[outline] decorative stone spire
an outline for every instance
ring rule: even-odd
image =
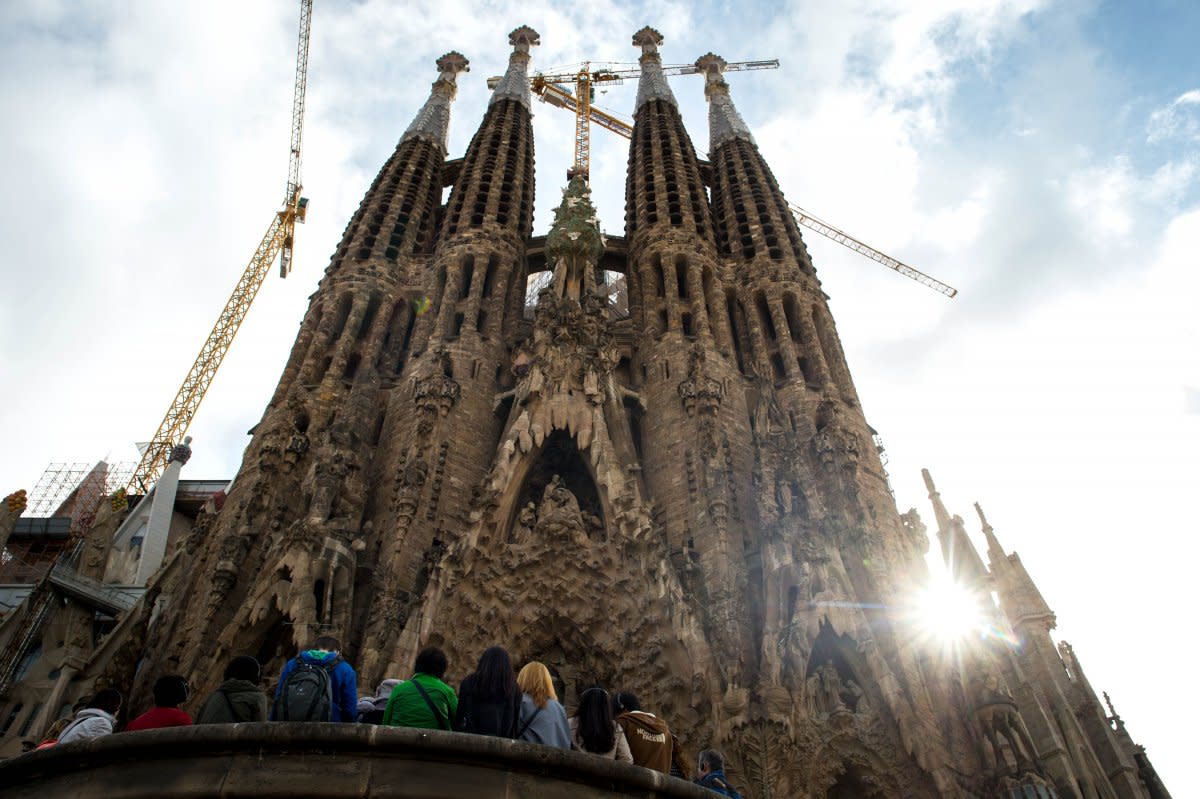
[[[580,176],[573,177],[563,192],[563,201],[554,212],[554,221],[546,239],[545,252],[548,263],[552,265],[554,277],[552,286],[556,296],[581,301],[583,294],[594,289],[592,283],[594,268],[604,253],[604,242],[587,182]]]
[[[930,473],[927,469],[923,469],[922,473],[938,523],[938,537],[944,560],[954,578],[966,585],[979,586],[988,576],[988,571],[974,546],[967,535],[963,519],[959,516],[950,516],[937,491]]]
[[[457,73],[469,71],[469,62],[460,52],[452,51],[440,57],[436,63],[440,74],[433,84],[429,98],[401,138],[401,142],[414,138],[423,138],[445,149],[447,145],[448,126],[450,115],[450,105],[457,93]]]
[[[929,494],[929,499],[933,505],[938,526],[939,532],[949,528],[951,521],[950,515],[941,500],[940,495],[937,491],[931,475],[928,469],[922,469],[922,476]]]
[[[976,502],[974,506],[981,521],[982,529],[988,545],[988,554],[992,569],[995,570],[998,564],[1002,563],[1006,558],[1006,553],[997,538],[992,527],[988,522],[980,503]]]
[[[705,76],[705,95],[709,105],[710,153],[720,144],[731,139],[741,138],[753,144],[755,143],[749,128],[733,104],[729,92],[729,87],[722,74],[727,63],[723,58],[710,52],[695,61],[695,68]]]
[[[510,33],[509,40],[514,49],[510,56],[509,66],[505,74],[494,90],[489,106],[505,98],[516,100],[524,106],[527,110],[531,110],[531,98],[528,74],[528,66],[531,59],[530,48],[541,44],[539,34],[529,26],[521,26]]]
[[[678,109],[678,104],[663,73],[661,56],[657,48],[664,40],[661,34],[656,30],[648,26],[633,35],[632,44],[642,48],[642,54],[639,59],[642,71],[635,106],[635,112],[648,102],[655,99],[663,100]]]

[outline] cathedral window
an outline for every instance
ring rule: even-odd
[[[688,263],[686,257],[680,256],[675,259],[675,266],[677,295],[679,299],[688,299],[688,294],[687,277]]]
[[[358,328],[356,339],[360,341],[366,337],[377,313],[383,297],[379,291],[375,291],[371,293],[368,304]]]
[[[768,306],[764,292],[760,291],[755,295],[755,306],[758,312],[759,319],[763,334],[766,339],[769,346],[776,344],[778,339],[777,334]]]
[[[469,295],[474,273],[474,255],[467,255],[462,262],[462,276],[459,294],[459,299],[466,299]]]
[[[37,717],[44,703],[36,703],[27,715],[17,734],[18,739],[28,734],[33,723]]]
[[[482,296],[486,298],[492,295],[496,273],[499,265],[499,257],[493,254],[489,256],[485,274],[482,292]]]
[[[743,374],[748,374],[745,361],[746,335],[744,313],[737,299],[734,289],[730,288],[726,290],[726,309],[733,349],[739,370]]]
[[[318,623],[325,623],[325,607],[326,597],[325,584],[324,580],[317,580],[314,584],[313,590],[315,603],[315,616]]]
[[[345,380],[353,380],[359,366],[361,359],[360,353],[356,352],[351,354],[346,363],[342,377]]]
[[[330,342],[336,342],[340,337],[345,327],[352,307],[353,297],[352,293],[346,292],[340,296],[338,302],[337,313],[330,338]]]
[[[6,718],[3,726],[0,730],[0,735],[7,734],[8,731],[20,715],[24,705],[19,702],[11,706],[11,708]]]

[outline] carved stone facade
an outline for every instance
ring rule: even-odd
[[[902,610],[926,576],[928,537],[915,511],[897,511],[819,281],[783,195],[730,97],[720,56],[697,61],[711,105],[709,161],[699,160],[662,70],[659,33],[647,28],[633,36],[643,67],[629,157],[625,237],[604,240],[583,179],[569,182],[548,237],[532,238],[534,161],[527,70],[539,34],[524,26],[511,34],[511,63],[462,159],[447,161],[445,128],[463,56],[443,56],[430,98],[363,199],[309,307],[292,353],[224,505],[160,572],[151,597],[122,621],[126,653],[145,653],[136,678],[112,644],[108,680],[143,698],[157,675],[184,672],[200,694],[215,685],[232,654],[254,653],[270,673],[320,632],[339,635],[365,686],[406,674],[419,647],[440,644],[459,679],[491,643],[550,666],[568,706],[593,682],[633,690],[675,730],[692,757],[707,745],[725,750],[733,779],[747,797],[1001,797],[1153,797],[1148,761],[1102,710],[1072,659],[1055,650],[1024,568],[1002,550],[968,576],[978,591],[999,591],[1006,623],[1028,642],[1019,652],[998,639],[976,644],[955,664],[917,641]],[[936,499],[939,541],[966,536]],[[624,281],[629,311],[610,303],[612,274]]]

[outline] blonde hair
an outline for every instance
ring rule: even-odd
[[[526,664],[520,671],[517,678],[518,685],[523,692],[530,695],[531,699],[538,708],[545,708],[548,699],[558,700],[549,671],[545,665],[535,660]]]

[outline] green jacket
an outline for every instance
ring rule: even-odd
[[[257,722],[267,721],[268,703],[266,694],[255,684],[246,680],[232,679],[223,682],[214,693],[206,699],[195,718],[195,724],[216,723]]]
[[[396,686],[391,693],[382,721],[383,725],[447,730],[451,729],[456,713],[458,701],[454,690],[442,681],[428,674],[417,673],[411,679]],[[418,681],[443,718],[441,724],[415,685]]]

